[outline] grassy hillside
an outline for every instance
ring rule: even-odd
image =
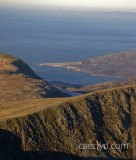
[[[80,88],[71,87],[65,88],[66,90],[74,92],[78,92],[87,93],[101,90],[115,88],[119,87],[132,85],[136,85],[136,77],[132,77],[134,78],[130,78],[126,80],[120,81],[110,81],[102,83],[100,83],[92,85],[86,85]]]
[[[6,119],[10,119],[16,117],[24,116],[30,114],[43,110],[47,108],[58,104],[59,103],[61,103],[68,100],[68,98],[46,98],[44,99],[34,99],[24,100],[16,101],[12,101],[1,103],[0,104],[0,122],[6,120]]]
[[[1,53],[0,54],[0,75],[12,75],[12,74],[16,75],[20,75],[20,74],[26,77],[34,78],[38,79],[42,79],[40,77],[35,74],[32,70],[25,62],[20,59],[7,54]]]
[[[107,160],[114,159],[136,159],[136,149],[135,145],[136,135],[136,86],[129,87],[124,87],[115,89],[107,90],[91,93],[84,95],[67,99],[54,99],[42,100],[30,101],[35,104],[32,105],[28,102],[21,103],[20,108],[13,104],[9,107],[9,103],[4,105],[7,110],[8,115],[13,115],[12,118],[7,116],[3,119],[1,119],[0,126],[0,158],[11,160],[12,159],[27,159],[31,160],[36,159],[44,160],[45,159],[49,160],[54,159],[62,160],[83,159],[89,158],[90,159],[96,159],[107,158]],[[79,144],[104,144],[108,142],[108,149],[104,148],[100,149],[90,149],[88,150],[79,148]],[[31,112],[24,112],[22,116],[21,115],[22,109],[25,108],[30,107]],[[119,148],[123,144],[128,144],[129,148]],[[111,145],[117,146],[119,147],[115,149],[111,148]],[[36,113],[32,113],[32,108],[34,108],[35,112]],[[15,107],[17,114],[13,113]],[[5,114],[6,113],[1,113],[1,116]],[[13,107],[13,110],[9,109]],[[51,102],[53,104],[48,104]]]
[[[0,103],[3,101],[19,100],[36,98],[53,97],[65,97],[70,95],[63,93],[58,89],[52,86],[35,74],[32,70],[26,63],[19,59],[12,56],[6,54],[0,53],[0,97]]]

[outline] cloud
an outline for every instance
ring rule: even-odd
[[[114,9],[123,8],[129,8],[136,9],[136,0],[37,0],[25,0],[21,1],[15,0],[2,0],[0,3],[2,5],[12,5],[10,6],[23,5],[33,6],[35,5],[49,7],[58,7],[67,8],[71,7],[76,8],[116,8]]]

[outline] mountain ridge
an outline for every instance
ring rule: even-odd
[[[135,113],[136,105],[136,86],[131,86],[127,87],[121,87],[119,88],[100,91],[76,97],[69,98],[69,99],[51,107],[48,107],[32,114],[29,114],[22,117],[17,117],[0,122],[0,129],[8,131],[20,138],[22,142],[22,147],[23,151],[41,151],[41,154],[38,154],[39,159],[44,157],[44,152],[42,156],[42,151],[59,152],[68,154],[72,154],[80,158],[89,157],[95,158],[120,159],[134,159],[135,155],[135,147],[134,147],[136,135],[135,129],[135,125],[136,119],[135,120],[136,111]],[[92,144],[97,142],[104,145],[107,141],[110,145],[113,144],[128,144],[130,148],[126,149],[118,149],[114,150],[110,148],[107,150],[83,150],[79,149],[79,144]],[[46,158],[48,159],[52,159],[47,153]],[[34,158],[36,156],[33,154]],[[35,107],[39,105],[37,104]],[[10,148],[10,144],[8,148]]]

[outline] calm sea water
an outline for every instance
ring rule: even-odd
[[[88,74],[76,72],[65,71],[61,69],[45,67],[41,68],[36,66],[36,64],[47,62],[70,62],[82,60],[93,57],[100,56],[111,53],[115,53],[120,51],[131,50],[136,49],[136,28],[135,30],[136,22],[136,14],[125,13],[125,16],[122,17],[123,13],[118,13],[113,16],[113,13],[110,13],[110,16],[101,16],[101,13],[97,13],[96,18],[94,15],[88,16],[84,13],[79,15],[71,14],[67,14],[64,12],[56,12],[36,10],[9,10],[1,7],[0,14],[0,52],[7,53],[18,57],[22,59],[26,62],[40,75],[47,80],[52,81],[57,80],[65,82],[87,84],[92,84],[116,79],[109,78],[95,77]]]
[[[66,71],[66,70],[62,68],[52,67],[46,67],[46,66],[41,68],[39,67],[35,67],[34,69],[38,74],[39,75],[44,79],[48,81],[60,81],[69,83],[74,84],[84,84],[82,85],[89,84],[94,84],[103,82],[107,81],[116,80],[122,80],[118,78],[111,78],[105,77],[93,76],[89,74],[85,73],[69,71]]]

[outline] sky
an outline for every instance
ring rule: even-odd
[[[123,10],[136,10],[136,0],[19,0],[0,0],[0,6],[33,6],[51,7],[68,8],[89,8],[102,9],[106,9]]]

